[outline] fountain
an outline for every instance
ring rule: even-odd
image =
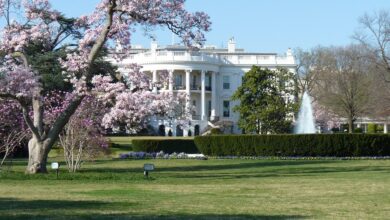
[[[314,123],[313,111],[311,103],[311,98],[308,94],[307,92],[304,92],[301,105],[298,116],[298,118],[295,125],[294,132],[296,134],[309,134],[316,133],[315,122]]]

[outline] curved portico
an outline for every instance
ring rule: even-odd
[[[147,74],[150,74],[152,78],[152,91],[156,93],[160,92],[174,92],[172,93],[181,92],[186,93],[188,98],[186,105],[193,107],[191,124],[188,129],[184,129],[184,135],[188,135],[189,129],[193,135],[197,125],[202,131],[208,124],[207,121],[218,119],[217,103],[216,105],[217,95],[217,82],[218,71],[212,71],[218,68],[202,69],[196,69],[197,65],[171,65],[169,70],[163,69],[169,66],[161,66],[155,65],[152,67],[148,65],[141,69]],[[167,85],[161,85],[161,87],[156,86],[161,76],[164,71],[168,71],[169,79],[171,79]],[[166,135],[171,128],[171,130],[175,136],[182,133],[177,131],[175,124],[166,124],[162,121],[158,121],[158,125],[165,124],[166,130]]]
[[[231,125],[231,131],[239,132],[236,123],[238,119],[238,115],[230,110],[238,103],[236,102],[231,102],[230,98],[233,93],[241,83],[242,76],[254,65],[262,66],[273,69],[279,67],[284,67],[294,72],[295,62],[290,49],[285,56],[279,56],[273,53],[246,53],[241,49],[236,49],[234,40],[230,40],[228,45],[228,49],[218,49],[215,47],[206,47],[202,48],[198,51],[190,51],[185,47],[176,45],[159,48],[157,44],[153,42],[150,49],[135,48],[133,53],[118,64],[120,71],[126,71],[125,67],[129,64],[135,63],[141,66],[143,72],[151,77],[151,90],[156,93],[169,92],[175,93],[180,92],[186,93],[189,98],[185,105],[193,106],[192,119],[190,125],[182,132],[175,123],[165,121],[156,117],[152,122],[153,127],[161,133],[167,135],[171,132],[174,136],[182,134],[185,136],[189,134],[198,135],[204,132],[206,127],[214,127],[219,123],[223,125]],[[163,74],[165,78],[168,73],[170,81],[164,84],[158,83]],[[160,131],[165,127],[165,132]]]

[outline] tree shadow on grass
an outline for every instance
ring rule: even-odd
[[[317,176],[321,174],[339,173],[364,172],[386,172],[390,173],[389,167],[383,166],[377,166],[373,167],[365,166],[358,166],[356,167],[308,167],[302,168],[280,169],[275,169],[262,171],[258,171],[248,172],[248,171],[237,173],[187,173],[182,175],[178,174],[171,175],[170,177],[177,178],[187,178],[202,179],[200,178],[209,179],[232,179],[255,178],[277,177],[310,176]]]
[[[235,170],[257,168],[273,167],[290,166],[311,165],[320,164],[335,163],[339,161],[307,161],[303,160],[297,161],[282,161],[284,160],[278,161],[251,161],[239,163],[235,163],[235,161],[231,160],[232,163],[226,164],[213,164],[190,166],[180,166],[164,167],[160,167],[156,166],[156,172],[180,172],[203,171],[210,171],[231,170]],[[118,172],[138,172],[142,171],[142,167],[138,168],[86,168],[81,172]]]
[[[84,201],[78,200],[74,201],[70,200],[22,200],[10,198],[0,198],[0,213],[3,211],[11,210],[16,213],[20,210],[30,210],[30,211],[46,209],[49,210],[55,210],[60,209],[64,210],[81,209],[97,209],[105,207],[114,204],[119,206],[123,203],[111,203],[96,201]],[[127,206],[137,205],[127,202],[126,205]]]
[[[255,219],[269,219],[273,220],[292,219],[303,219],[308,217],[306,216],[292,215],[254,215],[244,214],[226,215],[209,213],[211,214],[181,214],[173,213],[168,215],[138,214],[133,209],[131,214],[124,211],[116,210],[116,202],[111,203],[94,201],[77,201],[55,200],[20,200],[8,198],[0,198],[0,219],[14,220],[19,219],[83,219],[133,219],[137,220],[146,219],[164,219],[168,220],[175,219],[230,219],[234,220]],[[131,203],[121,204],[121,206],[132,207]],[[110,214],[110,213],[120,212],[120,214]]]
[[[348,172],[390,172],[389,166],[346,166],[336,165],[336,164],[343,161],[326,160],[316,161],[308,161],[304,160],[294,161],[284,161],[250,161],[237,163],[221,164],[217,164],[213,165],[209,164],[192,166],[156,167],[155,173],[159,175],[167,175],[172,178],[192,178],[197,179],[201,178],[226,179],[263,178],[270,177],[307,176],[313,176],[322,174],[326,174]],[[142,167],[138,168],[122,168],[94,168],[84,169],[82,172],[88,173],[93,172],[101,174],[124,173],[142,173]],[[330,164],[335,164],[334,167]]]

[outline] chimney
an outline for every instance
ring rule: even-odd
[[[153,40],[151,43],[151,48],[150,48],[152,53],[156,53],[158,46],[158,45],[157,41]]]
[[[233,36],[232,39],[231,37],[228,43],[228,53],[234,53],[236,49],[236,44],[234,38]]]
[[[289,57],[293,56],[293,53],[291,48],[288,48],[287,53],[286,51],[286,56]]]

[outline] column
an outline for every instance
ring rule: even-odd
[[[185,82],[186,88],[186,92],[188,96],[190,93],[190,76],[191,70],[185,70],[186,76],[185,81],[186,79],[186,84]]]
[[[205,75],[206,71],[202,70],[201,73],[201,120],[206,120],[206,108],[205,91]]]
[[[186,92],[187,98],[186,107],[189,108],[190,106],[190,98],[191,100],[190,91],[190,76],[191,70],[185,70],[186,74]]]
[[[384,133],[387,134],[388,132],[388,126],[387,122],[385,122],[384,127]]]
[[[216,83],[216,76],[217,72],[212,72],[211,87],[212,91],[211,98],[211,116],[212,120],[216,120],[216,115],[217,117],[216,110],[216,90],[217,92]]]
[[[169,70],[169,92],[173,92],[173,73],[174,71],[173,70]]]
[[[153,70],[152,74],[153,74],[152,78],[152,82],[153,90],[152,88],[153,93],[157,93],[157,85],[156,87],[157,79],[157,70]]]

